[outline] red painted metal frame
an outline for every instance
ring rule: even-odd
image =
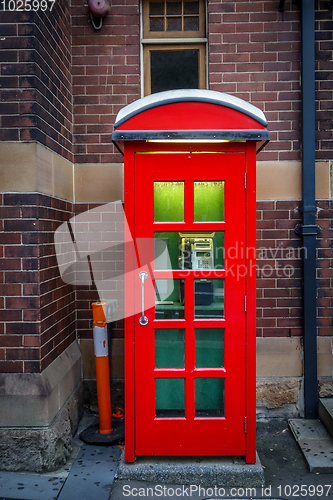
[[[168,151],[172,152],[176,151],[196,151],[213,150],[246,152],[247,184],[246,237],[247,245],[250,249],[255,248],[255,143],[234,144],[228,143],[212,148],[209,144],[191,145],[164,145],[140,143],[127,143],[125,153],[125,210],[129,226],[134,236],[134,215],[135,211],[134,198],[134,151]],[[246,410],[247,423],[246,444],[246,460],[250,463],[255,461],[255,331],[255,272],[246,275],[247,312],[246,317]],[[126,436],[125,457],[126,461],[133,461],[135,456],[135,373],[134,348],[135,344],[134,329],[134,317],[130,315],[131,310],[134,311],[130,293],[125,295],[130,300],[126,301],[125,340],[125,389],[126,411]],[[175,431],[172,441],[182,442],[184,432],[193,439],[197,432],[187,420],[187,432],[182,428]],[[135,255],[126,255],[125,276],[127,277],[126,269],[133,269]],[[255,255],[248,251],[247,269],[251,269],[255,263]],[[126,290],[133,290],[134,286],[132,274],[126,280]],[[219,442],[219,450],[215,454],[224,454]],[[160,454],[167,454],[167,450],[163,449]],[[161,437],[166,430],[161,429]],[[197,450],[193,450],[193,454],[198,454]],[[145,448],[144,453],[149,452]],[[207,454],[206,449],[203,454]]]
[[[247,421],[246,444],[246,463],[256,463],[256,144],[253,142],[247,142],[246,147],[247,187],[246,192],[246,241],[247,255],[246,264],[247,268],[246,285],[247,306],[246,319],[246,417]]]

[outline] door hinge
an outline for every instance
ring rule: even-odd
[[[247,174],[245,171],[244,178],[244,186],[246,190],[247,187]]]
[[[247,298],[245,295],[244,300],[244,310],[246,313],[247,307]]]
[[[245,417],[244,420],[244,431],[246,434],[247,430],[247,417]]]

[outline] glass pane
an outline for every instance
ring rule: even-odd
[[[184,31],[199,31],[199,17],[191,16],[192,17],[188,16],[184,17]]]
[[[167,15],[181,15],[182,13],[182,7],[181,2],[167,2],[166,5],[167,9],[166,10]]]
[[[166,50],[162,51],[158,50],[151,50],[151,92],[152,94],[157,92],[176,89],[194,89],[199,88],[199,50]]]
[[[181,21],[181,17],[168,17],[167,20],[167,31],[180,31],[182,30]]]
[[[154,222],[184,222],[184,182],[154,182]]]
[[[155,281],[155,319],[184,319],[184,309],[185,305],[184,296],[184,280],[160,279]]]
[[[204,279],[199,280],[195,280],[195,318],[224,318],[224,279],[214,279],[210,280]]]
[[[185,329],[160,329],[155,331],[155,368],[184,368],[185,358]]]
[[[224,378],[195,378],[195,417],[224,417]]]
[[[184,14],[199,14],[199,2],[197,1],[193,1],[195,2],[189,1],[190,2],[185,1],[184,4]]]
[[[224,329],[195,329],[195,366],[198,368],[219,368],[224,366]]]
[[[164,18],[150,18],[150,31],[153,32],[160,31],[164,31]]]
[[[224,221],[224,181],[205,181],[203,182],[194,182],[194,220],[198,222],[213,221]]]
[[[149,15],[164,15],[164,2],[149,2]]]
[[[155,270],[182,269],[224,269],[224,232],[220,231],[209,233],[202,232],[185,233],[171,232],[154,232],[155,242]]]
[[[185,384],[183,378],[171,378],[165,379],[161,378],[159,379],[155,379],[156,403],[156,417],[185,417]]]
[[[172,269],[172,266],[170,258],[169,245],[169,238],[165,238],[162,236],[169,233],[155,233],[154,248],[154,258],[155,270],[167,270]],[[159,237],[156,237],[156,234],[163,235]]]

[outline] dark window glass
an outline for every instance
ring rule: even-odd
[[[175,50],[173,51],[151,51],[151,92],[152,94],[157,92],[176,89],[193,89],[199,87],[199,50]]]
[[[181,15],[182,13],[182,6],[181,2],[167,2],[166,5],[166,11],[167,15]]]
[[[161,18],[150,18],[150,31],[154,32],[157,31],[164,31],[164,19],[163,17]]]
[[[167,31],[180,31],[182,30],[181,21],[182,21],[181,17],[168,17],[167,20]]]
[[[184,2],[184,14],[199,14],[199,2]]]
[[[189,16],[188,17],[184,17],[184,30],[187,31],[198,31],[199,29],[199,17]]]
[[[164,15],[164,2],[150,2],[149,5],[149,14],[152,15]]]

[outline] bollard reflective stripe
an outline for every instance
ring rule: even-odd
[[[108,434],[112,432],[111,403],[110,378],[108,347],[107,327],[106,316],[106,302],[98,302],[92,304],[93,318],[93,333],[95,357],[97,394],[99,414],[99,434]]]
[[[106,325],[102,327],[96,326],[93,327],[93,331],[94,349],[95,357],[99,357],[108,356],[108,342],[107,329],[107,325]]]

